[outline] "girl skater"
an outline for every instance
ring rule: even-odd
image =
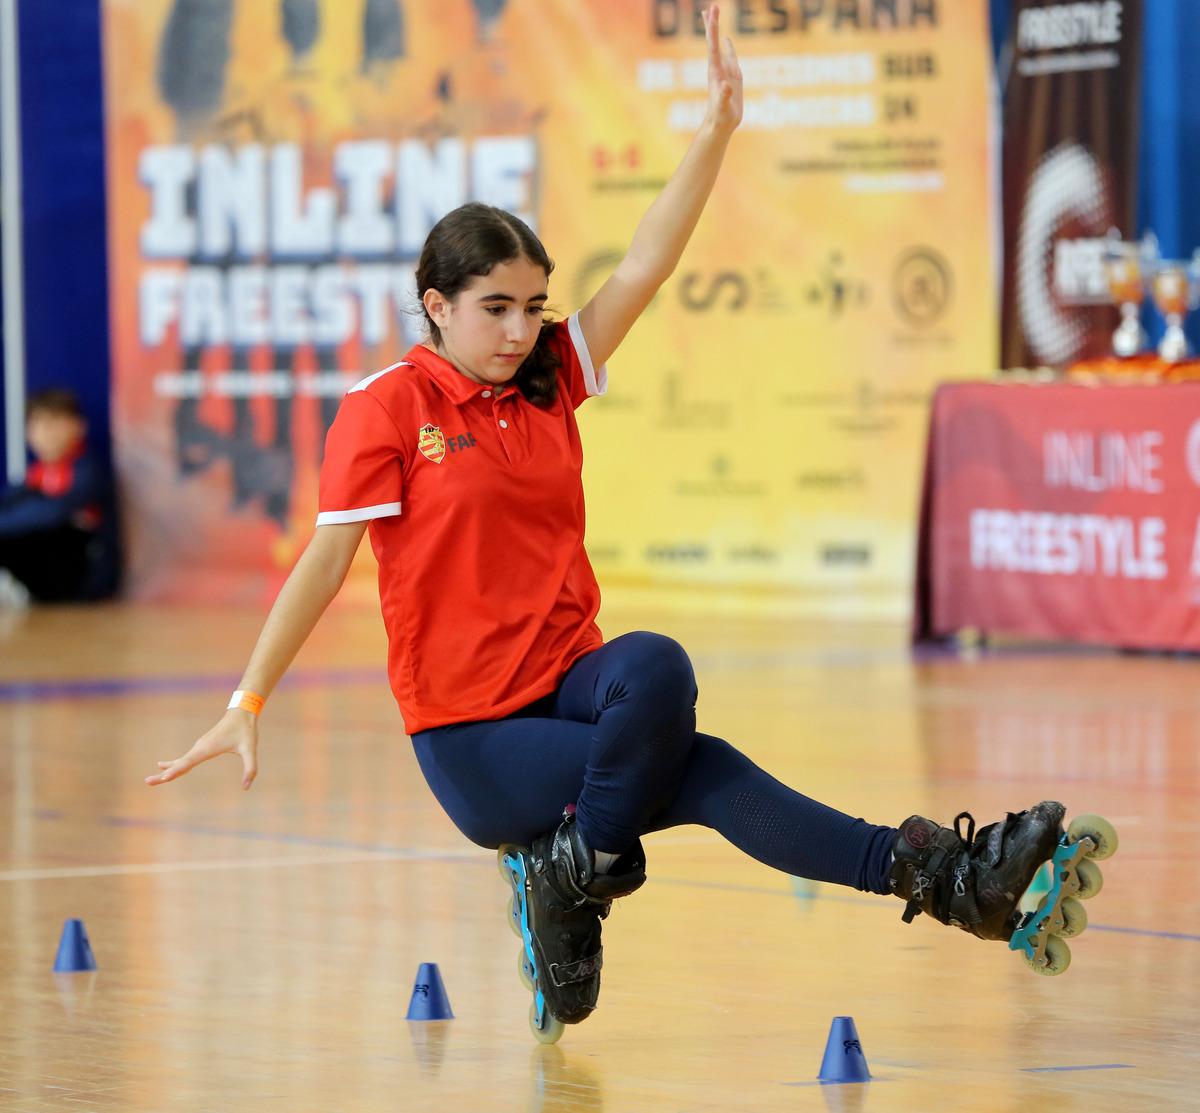
[[[595,625],[600,595],[583,546],[582,453],[573,409],[606,389],[606,361],[676,265],[707,199],[742,111],[741,74],[731,42],[719,39],[717,6],[707,11],[708,107],[703,124],[681,163],[640,224],[625,258],[595,296],[564,324],[543,320],[552,263],[531,229],[507,213],[475,203],[454,210],[432,228],[416,273],[430,337],[396,365],[351,388],[329,433],[315,535],[280,592],[225,716],[182,757],[160,764],[147,784],[165,784],[220,753],[241,755],[244,789],[256,778],[257,714],[341,584],[366,531],[379,563],[381,607],[389,638],[389,677],[424,775],[438,801],[469,840],[501,851],[501,864],[514,889],[513,924],[525,941],[525,973],[534,990],[533,1027],[538,1039],[551,1040],[593,1011],[600,987],[600,923],[614,897],[634,892],[646,879],[640,834],[682,824],[710,826],[758,860],[792,874],[904,899],[908,921],[920,910],[985,938],[1008,939],[1015,927],[1017,900],[1062,837],[1063,805],[1047,802],[966,836],[914,815],[898,829],[871,825],[802,796],[772,778],[726,742],[696,731],[696,687],[690,662],[679,644],[653,633],[630,633],[606,643]]]

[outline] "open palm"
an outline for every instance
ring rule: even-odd
[[[736,128],[742,119],[743,103],[742,76],[736,53],[731,40],[727,36],[722,42],[719,31],[719,7],[715,4],[704,11],[703,15],[706,31],[708,70],[708,113],[713,122],[725,128]]]

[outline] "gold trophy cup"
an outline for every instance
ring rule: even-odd
[[[1145,349],[1147,338],[1140,321],[1141,308],[1145,297],[1145,264],[1151,257],[1152,246],[1149,239],[1140,244],[1123,242],[1114,228],[1105,247],[1104,264],[1112,301],[1120,308],[1121,321],[1113,336],[1113,351],[1119,358],[1130,358]]]
[[[1178,363],[1188,357],[1188,345],[1183,325],[1188,312],[1197,305],[1197,259],[1194,255],[1192,261],[1163,260],[1158,263],[1153,279],[1152,289],[1154,302],[1166,323],[1166,329],[1158,348],[1159,355],[1165,362]]]

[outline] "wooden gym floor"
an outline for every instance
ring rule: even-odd
[[[472,1111],[982,1110],[1131,1111],[1200,1106],[1200,923],[1198,908],[1200,660],[1088,651],[1010,648],[980,655],[910,654],[902,628],[666,618],[623,612],[603,615],[607,635],[645,626],[674,635],[692,651],[700,681],[702,729],[728,737],[787,782],[842,809],[893,825],[914,811],[945,820],[967,808],[983,823],[1048,796],[1113,819],[1123,839],[1068,972],[1055,980],[1032,975],[1015,954],[928,921],[901,924],[901,902],[792,880],[741,856],[704,829],[684,828],[648,838],[651,883],[615,909],[605,928],[606,962],[601,1010],[551,1048],[533,1043],[494,855],[470,846],[438,811],[420,777],[384,679],[381,623],[373,610],[334,607],[263,714],[259,782],[242,794],[235,759],[221,759],[157,790],[142,785],[157,759],[177,756],[220,714],[263,618],[257,612],[113,607],[0,614],[0,768],[8,810],[0,888],[0,1111],[39,1113],[103,1109],[157,1113]],[[863,1086],[820,1086],[814,1083],[833,1016],[853,1016],[874,1080]],[[456,1019],[432,1025],[404,1021],[418,964],[438,963]],[[50,973],[65,918],[83,918],[100,968],[93,974]]]

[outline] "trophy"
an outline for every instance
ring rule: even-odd
[[[1137,355],[1146,346],[1147,336],[1141,325],[1140,316],[1145,294],[1144,273],[1156,255],[1156,244],[1151,234],[1139,244],[1123,242],[1115,228],[1110,231],[1104,254],[1104,266],[1112,300],[1120,309],[1121,321],[1113,336],[1113,351],[1119,358],[1127,358]]]
[[[1166,362],[1177,363],[1187,358],[1188,348],[1183,322],[1188,312],[1196,307],[1198,282],[1200,278],[1200,251],[1190,261],[1162,260],[1157,263],[1152,285],[1154,303],[1164,317],[1166,329],[1158,348],[1159,355]]]

